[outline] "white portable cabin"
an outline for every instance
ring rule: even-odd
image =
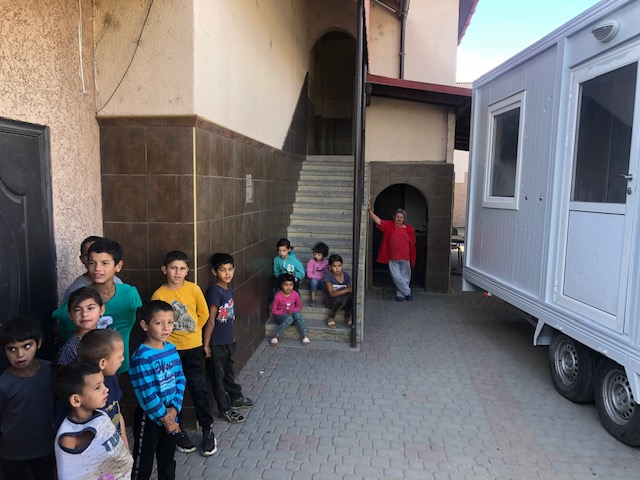
[[[474,84],[464,276],[464,289],[478,288],[494,294],[535,317],[534,345],[549,345],[550,373],[556,390],[569,399],[580,403],[594,400],[603,424],[610,433],[627,445],[640,445],[640,406],[633,400],[640,398],[640,177],[639,165],[640,147],[640,1],[604,0],[473,83]]]

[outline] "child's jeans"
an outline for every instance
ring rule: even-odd
[[[331,318],[335,318],[337,313],[344,308],[345,314],[345,318],[352,318],[352,293],[339,296],[333,298],[329,297],[327,300],[328,305],[331,311],[329,315]]]
[[[324,284],[321,280],[313,279],[309,278],[309,287],[311,292],[315,291],[320,290],[324,292]]]
[[[275,320],[279,325],[276,331],[275,337],[279,337],[285,330],[286,328],[294,323],[298,326],[302,337],[307,337],[308,333],[306,323],[301,312],[295,312],[291,314],[284,314],[276,316]]]

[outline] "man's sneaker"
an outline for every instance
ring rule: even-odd
[[[202,456],[210,456],[216,453],[218,449],[218,441],[212,431],[207,431],[203,433]]]
[[[411,294],[407,296],[405,296],[405,299],[408,301],[412,301],[412,294]]]
[[[247,397],[240,397],[242,398],[238,398],[231,401],[231,406],[234,408],[239,409],[243,409],[252,408],[254,405],[254,401]]]
[[[179,452],[187,454],[195,451],[196,447],[186,433],[182,431],[179,431],[177,441],[176,448]]]
[[[243,423],[245,420],[244,416],[240,415],[237,411],[232,408],[230,408],[230,409],[226,411],[219,414],[220,417],[228,422],[233,423]]]

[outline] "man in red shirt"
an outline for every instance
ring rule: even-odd
[[[383,235],[376,262],[388,264],[392,279],[397,288],[396,301],[413,300],[410,286],[411,270],[415,265],[416,257],[416,240],[414,228],[405,223],[406,213],[403,209],[396,209],[393,221],[380,219],[372,210],[370,204],[368,210],[369,215]]]

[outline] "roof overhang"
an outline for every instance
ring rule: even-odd
[[[366,78],[366,91],[367,97],[372,96],[437,105],[452,108],[456,115],[455,140],[455,149],[469,151],[471,103],[472,90],[467,88],[405,80],[368,74]]]
[[[459,6],[458,29],[458,43],[459,45],[462,39],[474,13],[479,0],[459,0]]]

